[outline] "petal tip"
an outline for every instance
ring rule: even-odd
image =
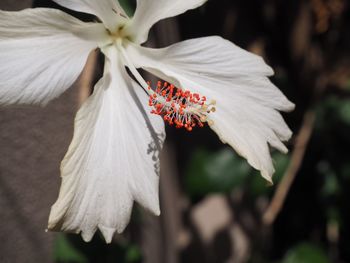
[[[148,210],[156,216],[159,216],[161,213],[159,203],[158,197],[156,202],[152,202],[154,203],[151,205],[149,205],[145,208]]]
[[[273,69],[273,68],[266,64],[266,76],[271,76],[275,75],[275,73]],[[262,59],[264,63],[265,63],[264,59]]]
[[[154,211],[153,212],[155,216],[160,216],[161,214],[161,212],[158,206],[158,209]]]
[[[274,172],[274,170],[271,174],[265,171],[261,170],[261,174],[263,178],[267,181],[268,186],[270,186],[274,185],[273,181],[272,180],[272,175]]]
[[[47,231],[54,231],[57,225],[57,222],[51,219],[51,218],[50,216],[46,230]]]
[[[288,100],[288,104],[286,106],[286,112],[290,112],[295,110],[296,105],[293,103],[289,101]]]
[[[95,231],[85,230],[86,231],[81,231],[81,235],[83,240],[86,242],[90,242],[92,239],[94,235]]]
[[[100,225],[99,224],[99,228],[107,244],[110,244],[112,241],[114,234],[116,230],[115,228],[107,227]]]

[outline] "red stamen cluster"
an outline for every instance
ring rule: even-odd
[[[175,125],[176,128],[184,128],[190,132],[195,126],[203,127],[206,120],[206,115],[202,113],[205,106],[206,100],[207,100],[205,96],[201,96],[196,93],[192,93],[187,90],[183,90],[165,82],[158,81],[156,89],[152,93],[149,98],[149,106],[153,107],[151,113],[159,115],[163,117],[164,121],[168,122],[171,125]],[[148,82],[149,88],[147,89],[152,90],[149,82]]]

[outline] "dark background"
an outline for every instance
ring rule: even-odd
[[[59,185],[59,163],[71,138],[74,114],[81,100],[82,90],[92,88],[79,80],[71,90],[45,108],[35,107],[13,107],[0,110],[0,222],[0,233],[4,240],[0,248],[1,262],[167,262],[205,262],[297,263],[350,262],[349,204],[350,156],[348,149],[350,145],[350,59],[350,21],[349,2],[344,0],[210,0],[204,6],[160,23],[152,30],[148,46],[161,47],[186,39],[219,34],[240,46],[262,56],[276,73],[272,80],[296,105],[296,111],[285,115],[285,119],[295,133],[288,145],[290,152],[287,156],[273,151],[276,170],[274,187],[267,186],[265,181],[227,146],[221,144],[214,133],[206,128],[189,133],[168,128],[166,145],[162,155],[161,186],[162,216],[154,217],[136,206],[129,226],[123,235],[116,236],[112,245],[105,245],[98,233],[91,243],[84,243],[79,236],[44,232],[50,206],[57,196]],[[30,1],[0,1],[0,9],[17,10],[30,6]],[[96,66],[91,82],[99,76],[102,60],[98,58],[93,61]],[[35,6],[57,7],[51,1],[33,1]],[[95,18],[70,12],[81,19],[90,20]],[[135,3],[124,1],[131,11]]]

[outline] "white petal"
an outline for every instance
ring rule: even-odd
[[[96,47],[99,41],[103,41],[105,31],[101,25],[97,24],[84,23],[58,10],[50,9],[29,9],[18,12],[8,12],[0,11],[0,104],[21,103],[45,103],[57,97],[73,84],[81,72],[86,62],[89,53]]]
[[[222,141],[229,144],[255,168],[261,171],[263,177],[270,181],[274,170],[270,156],[268,144],[286,153],[287,149],[281,142],[289,139],[292,133],[277,110],[290,111],[295,107],[267,78],[273,72],[260,57],[250,53],[219,37],[207,37],[199,39],[188,40],[163,49],[155,50],[129,45],[128,52],[135,64],[176,85],[199,93],[217,101],[216,111],[208,115],[215,123],[210,127],[218,134]]]
[[[127,15],[123,9],[120,5],[118,0],[52,0],[55,2],[65,7],[76,11],[85,13],[92,14],[100,18],[109,30],[114,31],[122,24],[127,20]]]
[[[112,62],[110,70],[111,74],[105,76],[96,86],[93,94],[78,112],[75,122],[75,130],[73,140],[61,165],[62,185],[58,199],[51,209],[48,229],[82,233],[83,238],[88,242],[96,231],[99,227],[107,242],[110,242],[115,231],[122,232],[128,223],[134,199],[154,214],[159,215],[158,185],[159,175],[159,154],[165,137],[164,124],[161,118],[150,114],[143,108],[147,103],[147,96],[127,74],[124,67],[118,65],[115,51],[110,56]]]
[[[188,10],[196,8],[204,4],[208,0],[137,0],[137,7],[133,18],[128,28],[134,43],[143,43],[147,40],[149,31],[152,26],[157,22],[165,18],[173,17],[183,13]]]

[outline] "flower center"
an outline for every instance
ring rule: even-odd
[[[195,126],[203,127],[206,121],[210,126],[213,122],[208,118],[208,114],[216,110],[215,106],[216,102],[212,100],[208,105],[207,98],[196,93],[192,93],[176,87],[174,85],[164,82],[158,81],[157,86],[153,93],[149,97],[149,106],[153,107],[151,113],[159,115],[163,117],[163,119],[171,125],[175,125],[176,128],[184,128],[188,131],[192,131]],[[150,82],[148,82],[148,90],[152,90],[150,86]]]
[[[120,26],[117,30],[113,32],[109,32],[109,34],[112,40],[112,42],[116,43],[121,42],[122,42],[122,41],[126,36],[124,28],[124,26]]]

